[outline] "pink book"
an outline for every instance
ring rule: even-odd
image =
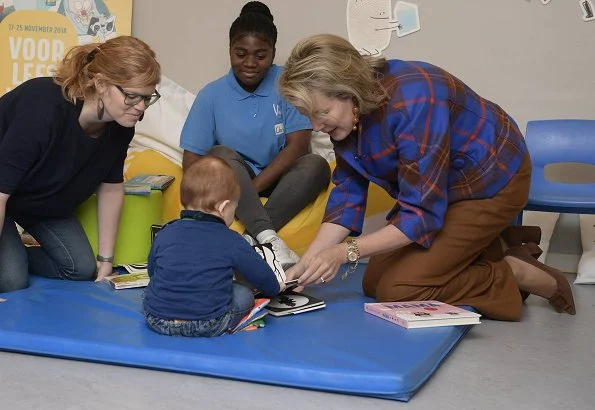
[[[412,301],[408,302],[394,302],[372,303],[364,303],[364,309],[366,312],[406,328],[417,328],[479,324],[481,315],[461,308],[437,301]]]

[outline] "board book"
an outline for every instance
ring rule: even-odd
[[[480,323],[480,314],[441,302],[437,301],[412,301],[408,302],[390,302],[364,303],[364,310],[368,313],[408,329],[445,326],[470,325]]]
[[[326,307],[325,301],[306,294],[289,290],[291,291],[285,291],[274,297],[273,297],[265,308],[272,316],[278,317],[303,313],[324,308]]]
[[[303,293],[294,292],[292,289],[300,285],[297,280],[292,280],[288,281],[285,272],[274,251],[270,243],[253,245],[254,250],[265,260],[274,272],[278,282],[284,287],[284,290],[276,296],[272,298],[265,308],[269,314],[276,317],[296,314],[324,308],[326,306],[324,301]],[[261,298],[265,296],[256,291],[255,298]]]
[[[242,318],[242,319],[234,329],[230,330],[229,333],[236,333],[241,331],[250,326],[254,323],[261,320],[266,316],[268,312],[262,310],[271,300],[267,298],[256,298],[254,306],[248,314]]]
[[[117,290],[122,289],[145,287],[149,284],[149,277],[147,272],[139,272],[135,273],[130,273],[118,275],[113,275],[105,277],[104,280],[108,282],[113,288]]]
[[[134,264],[129,264],[121,265],[121,267],[125,269],[127,273],[148,273],[148,264],[146,263],[132,263]]]
[[[173,176],[156,174],[141,174],[127,180],[124,184],[125,193],[130,194],[137,194],[146,195],[150,194],[151,190],[163,190],[173,183],[175,178]]]
[[[277,280],[280,285],[284,284],[286,280],[286,276],[285,272],[272,247],[271,243],[266,243],[264,244],[258,244],[252,245],[253,248],[260,257],[266,262],[274,273]]]

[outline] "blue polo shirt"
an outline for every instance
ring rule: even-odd
[[[284,100],[280,95],[277,88],[277,80],[284,68],[273,64],[269,69],[264,79],[253,93],[245,91],[237,81],[232,70],[226,75],[206,85],[198,94],[189,113],[181,134],[180,148],[199,155],[206,155],[214,145],[226,146],[238,152],[252,167],[257,174],[271,162],[285,145],[286,134],[302,130],[312,129],[312,125],[307,118],[299,113],[295,107]]]

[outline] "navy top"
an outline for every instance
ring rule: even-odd
[[[267,296],[274,296],[281,290],[274,273],[268,265],[240,234],[229,229],[221,218],[198,211],[183,210],[180,219],[168,223],[156,236],[149,255],[148,272],[151,280],[145,292],[144,305],[145,311],[163,319],[196,320],[206,320],[219,317],[227,313],[231,307],[233,274],[236,269],[256,288]]]
[[[0,192],[10,195],[7,205],[7,213],[13,216],[24,215],[51,217],[64,217],[72,215],[77,207],[96,191],[101,183],[119,183],[123,181],[123,166],[129,144],[134,134],[134,127],[124,127],[113,121],[108,123],[104,133],[96,138],[89,137],[80,126],[79,118],[83,103],[73,104],[63,97],[60,86],[54,83],[52,78],[44,77],[27,81],[0,98]]]

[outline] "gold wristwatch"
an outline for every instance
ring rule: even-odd
[[[356,240],[353,238],[349,238],[346,243],[347,243],[347,258],[348,264],[347,268],[343,274],[341,279],[345,280],[349,274],[355,271],[358,265],[360,257],[360,252]]]

